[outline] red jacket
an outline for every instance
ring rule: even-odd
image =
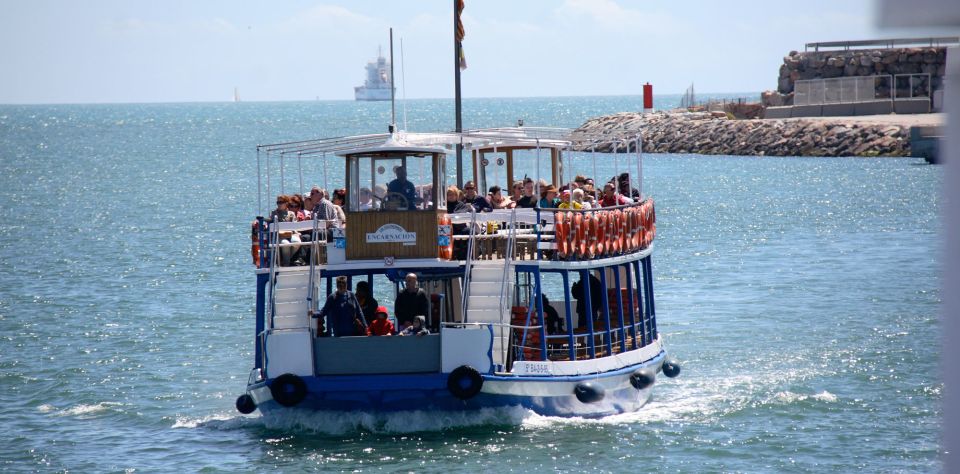
[[[390,335],[395,332],[393,323],[388,319],[384,319],[376,318],[369,326],[367,330],[367,336],[381,336]]]

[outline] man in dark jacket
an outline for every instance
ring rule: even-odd
[[[336,291],[329,296],[319,314],[319,318],[326,318],[326,335],[332,335],[336,337],[366,335],[366,323],[356,298],[348,289],[347,279],[344,275],[336,278]]]
[[[464,195],[463,202],[472,206],[478,212],[489,212],[493,210],[491,205],[484,196],[479,196],[477,190],[475,183],[473,181],[469,181],[464,184]]]
[[[419,288],[417,276],[413,273],[408,273],[405,278],[405,286],[404,290],[400,291],[395,301],[394,312],[398,323],[399,329],[411,324],[416,316],[425,316],[429,314],[429,300],[424,290]]]
[[[583,280],[581,279],[574,283],[571,289],[571,295],[577,300],[576,305],[576,311],[578,315],[578,327],[588,327],[587,316],[586,303]],[[603,290],[601,283],[598,278],[591,273],[589,273],[590,294],[592,310],[590,320],[594,322],[598,320],[600,312],[602,308],[601,294]]]

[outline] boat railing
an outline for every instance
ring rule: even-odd
[[[515,247],[516,225],[516,210],[514,209],[510,214],[510,220],[508,223],[508,234],[504,254],[504,263],[500,289],[499,290],[499,310],[497,314],[504,315],[512,295],[510,293],[512,288],[511,279],[511,263],[513,260]],[[501,347],[506,347],[504,331],[499,334],[501,341]]]
[[[505,323],[489,322],[454,322],[441,322],[441,327],[450,327],[454,328],[472,326],[480,326],[499,327],[511,329],[521,329],[525,330],[532,329],[538,329],[542,328],[542,325],[518,325]]]
[[[329,241],[329,232],[339,224],[337,220],[308,220],[306,221],[270,223],[269,226],[261,225],[259,250],[261,263],[260,268],[284,267],[297,266],[291,261],[287,261],[286,255],[291,260],[303,254],[302,265],[310,265],[313,271],[313,265],[326,263],[326,246]],[[304,248],[310,250],[306,252],[297,252]]]

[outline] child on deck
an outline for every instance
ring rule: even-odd
[[[401,336],[413,336],[411,335],[421,336],[429,334],[429,330],[425,326],[425,316],[421,315],[418,315],[414,317],[413,323],[403,329],[399,334]]]
[[[389,336],[395,333],[393,323],[388,319],[388,313],[385,306],[378,306],[375,313],[376,315],[375,319],[369,326],[367,330],[367,336]]]

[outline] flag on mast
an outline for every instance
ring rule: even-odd
[[[458,43],[460,52],[459,59],[459,66],[461,70],[465,70],[467,67],[465,56],[462,45],[462,41],[465,36],[465,32],[462,20],[461,18],[462,12],[465,6],[464,0],[458,0],[457,6],[456,25],[455,38]]]

